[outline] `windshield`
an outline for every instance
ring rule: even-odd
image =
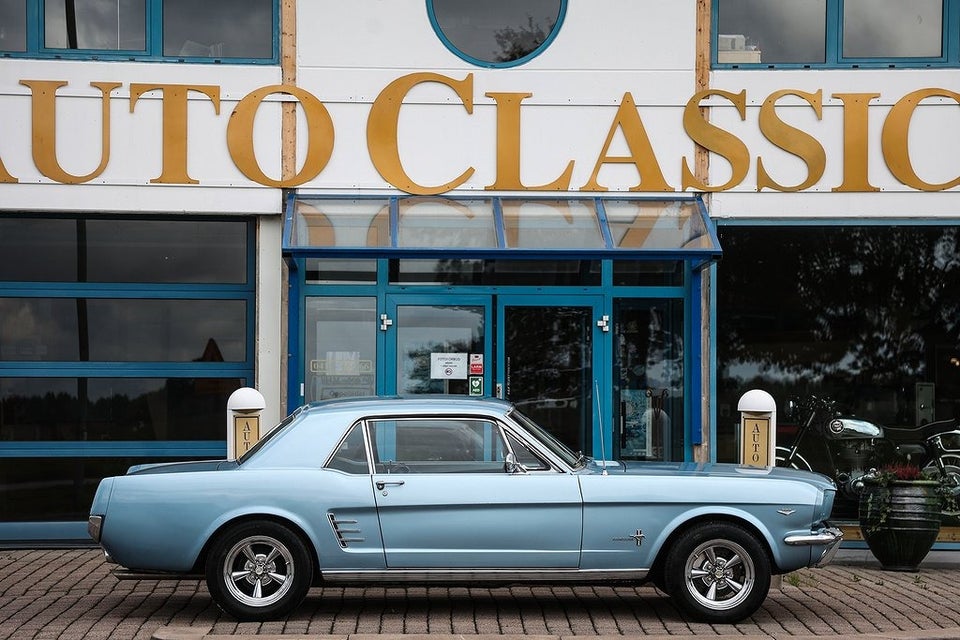
[[[582,467],[586,460],[585,456],[574,452],[547,431],[532,420],[514,408],[508,415],[519,424],[534,438],[541,444],[571,467]]]

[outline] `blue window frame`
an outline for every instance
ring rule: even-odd
[[[279,0],[94,0],[0,0],[0,57],[117,60],[208,63],[277,64],[279,60]]]
[[[31,215],[0,215],[0,482],[7,488],[0,497],[0,541],[84,539],[84,521],[93,490],[102,477],[124,473],[130,465],[164,460],[221,457],[227,452],[223,424],[227,399],[235,389],[255,383],[255,223],[242,219],[187,217]]]
[[[712,66],[717,69],[824,68],[915,68],[960,66],[960,0],[919,0],[908,2],[900,0],[712,0]]]
[[[428,16],[439,39],[453,53],[470,64],[482,67],[503,68],[518,66],[530,61],[549,47],[559,31],[566,12],[567,0],[486,0],[482,3],[471,0],[426,0]]]

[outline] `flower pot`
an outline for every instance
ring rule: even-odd
[[[865,483],[859,500],[859,517],[861,532],[872,553],[886,570],[903,571],[914,571],[932,547],[937,538],[941,522],[941,499],[936,481],[911,480],[907,481],[893,481],[885,485]]]

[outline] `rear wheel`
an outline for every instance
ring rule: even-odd
[[[309,553],[301,539],[290,529],[278,523],[264,521],[237,524],[220,534],[212,547],[206,563],[206,580],[211,596],[221,609],[240,620],[257,621],[281,618],[293,611],[304,599],[311,585],[313,568]]]
[[[670,549],[664,567],[665,588],[681,610],[696,620],[714,623],[735,623],[747,617],[759,608],[768,593],[771,579],[771,565],[764,547],[752,533],[737,525],[728,523],[708,523],[695,526],[680,536]]]

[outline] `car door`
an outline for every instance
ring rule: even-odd
[[[579,566],[582,505],[577,477],[546,464],[529,464],[518,472],[508,473],[504,463],[509,450],[502,429],[494,420],[472,417],[433,417],[374,420],[367,422],[375,463],[374,486],[387,569],[495,568],[575,568]]]

